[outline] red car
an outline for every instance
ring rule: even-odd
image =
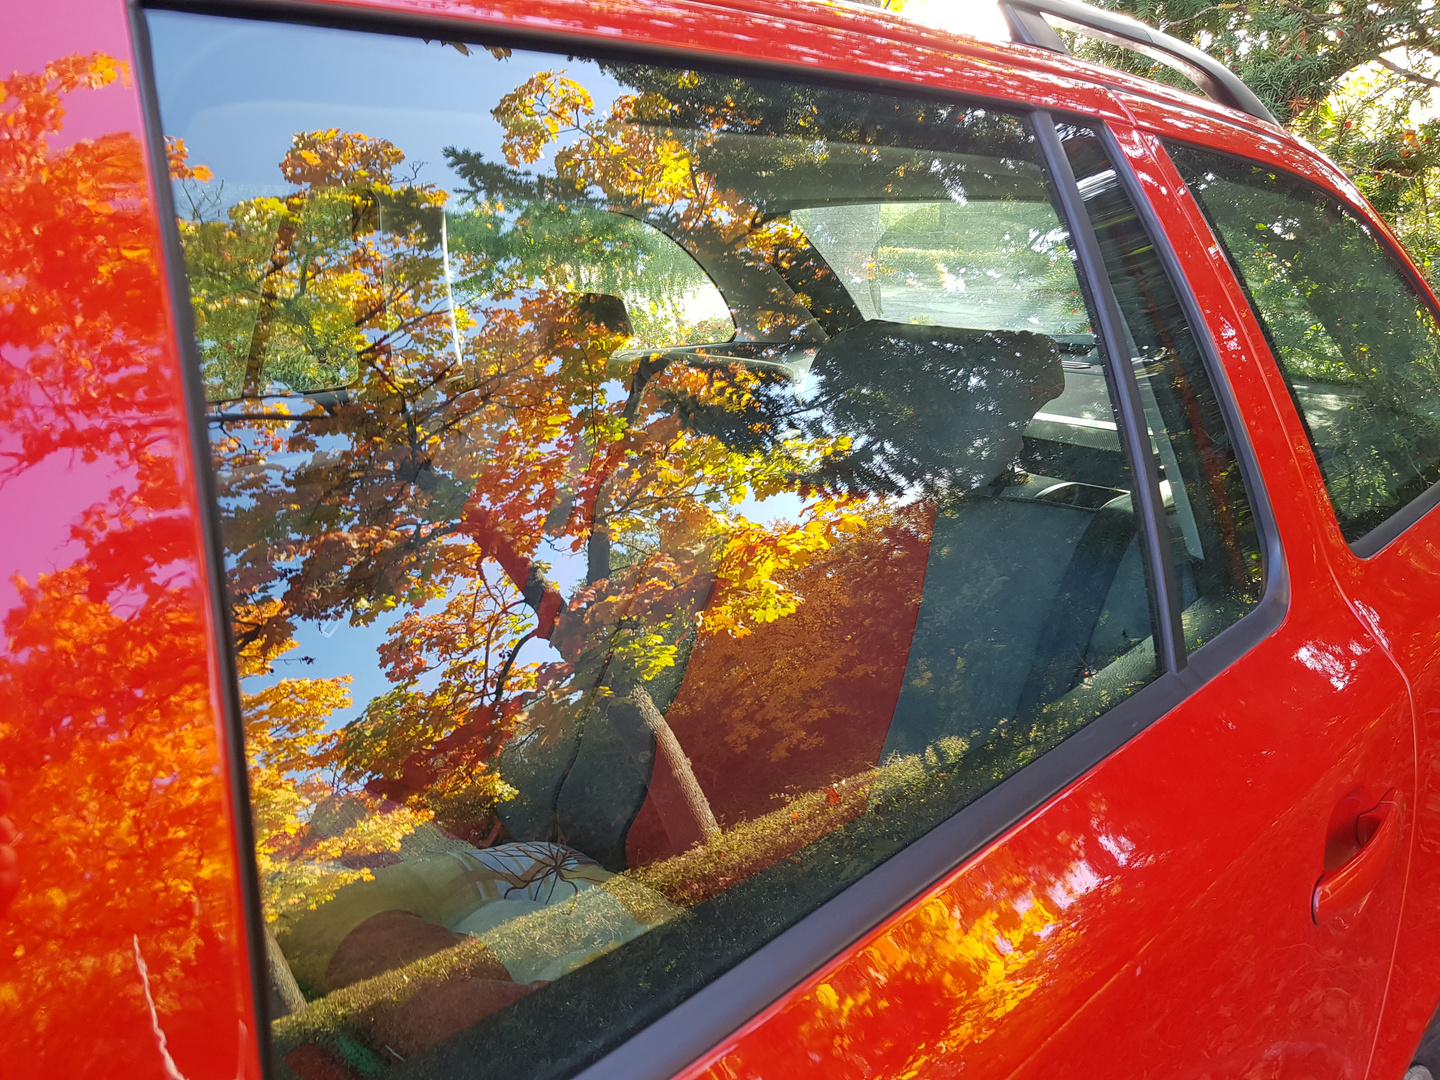
[[[1440,741],[1440,311],[1431,290],[1347,178],[1281,128],[1235,76],[1191,47],[1071,0],[1007,0],[1013,43],[946,35],[881,12],[781,0],[189,2],[51,1],[8,12],[0,57],[0,434],[4,528],[0,740],[0,1074],[11,1076],[778,1080],[791,1077],[1424,1078],[1440,1067]],[[1207,98],[1070,57],[1055,24],[1144,52],[1186,72]]]

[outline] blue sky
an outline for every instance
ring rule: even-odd
[[[622,88],[589,61],[518,50],[508,59],[498,61],[480,47],[465,55],[436,41],[173,12],[148,12],[164,133],[185,139],[192,164],[206,164],[225,185],[227,201],[290,190],[277,169],[296,132],[334,127],[389,140],[406,152],[407,163],[423,162],[419,179],[453,191],[458,181],[446,165],[442,149],[448,145],[480,151],[493,160],[500,160],[501,127],[489,114],[499,98],[539,70],[565,68],[592,93],[602,113]]]

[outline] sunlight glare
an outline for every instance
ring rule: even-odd
[[[903,10],[904,17],[926,25],[987,40],[1010,40],[1010,32],[995,0],[908,0]]]

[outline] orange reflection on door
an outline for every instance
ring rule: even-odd
[[[11,577],[0,658],[0,776],[12,790],[18,888],[0,919],[0,1051],[32,1076],[188,1077],[258,1075],[236,852],[218,715],[215,628],[206,604],[207,581],[179,367],[166,308],[157,219],[147,182],[138,97],[123,59],[96,53],[66,56],[5,81],[0,158],[0,483],[8,529],[69,537],[53,547],[49,567]],[[131,128],[64,144],[65,101],[104,88],[130,99]],[[24,544],[6,545],[6,570],[25,564]],[[40,476],[51,478],[43,501],[21,499]]]

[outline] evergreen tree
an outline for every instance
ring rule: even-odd
[[[1257,93],[1281,122],[1331,157],[1346,171],[1385,218],[1432,281],[1440,281],[1440,217],[1432,204],[1440,189],[1440,117],[1433,115],[1440,85],[1440,15],[1433,0],[1252,0],[1219,4],[1206,0],[1098,0],[1099,6],[1123,12],[1207,52],[1229,66]],[[1077,54],[1182,85],[1184,79],[1143,56],[1100,43],[1076,42]]]

